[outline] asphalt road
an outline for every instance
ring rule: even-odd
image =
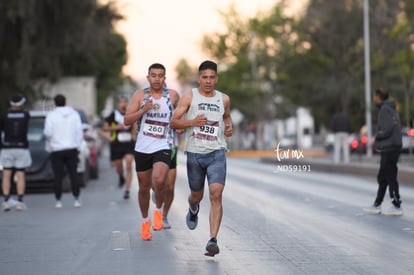
[[[209,237],[208,228],[208,197],[201,204],[198,229],[191,231],[187,229],[185,223],[188,190],[184,163],[186,158],[180,154],[175,200],[169,218],[172,229],[153,233],[153,241],[141,241],[139,234],[140,215],[135,194],[129,201],[122,200],[122,192],[117,186],[117,175],[109,166],[106,155],[101,162],[100,179],[91,182],[82,192],[83,207],[79,210],[72,207],[73,200],[68,192],[63,195],[63,209],[54,209],[54,199],[52,193],[30,194],[25,197],[29,208],[26,212],[0,212],[0,274],[330,274],[414,274],[414,189],[410,186],[402,185],[401,190],[405,215],[401,217],[363,214],[362,207],[372,203],[376,188],[375,179],[339,174],[316,172],[276,172],[274,163],[261,163],[257,158],[229,158],[228,163],[228,180],[224,195],[224,216],[218,240],[221,252],[214,258],[204,256],[204,247]],[[137,192],[137,182],[134,178],[133,193]],[[388,197],[383,206],[388,207],[390,203]]]

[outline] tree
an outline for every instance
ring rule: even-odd
[[[393,49],[390,59],[390,64],[387,75],[389,79],[394,80],[391,87],[392,91],[400,92],[404,96],[400,98],[404,103],[403,108],[404,116],[403,123],[408,127],[413,127],[411,117],[413,116],[413,112],[411,109],[413,99],[414,87],[414,39],[413,35],[414,29],[414,3],[411,1],[401,1],[402,8],[397,18],[397,21],[393,27],[386,32],[386,35],[393,41],[392,45]]]
[[[191,85],[191,86],[195,85],[197,80],[196,69],[191,67],[186,59],[182,58],[178,62],[175,68],[176,73],[177,75],[177,79],[181,86]]]
[[[283,56],[280,69],[281,75],[280,84],[283,88],[284,96],[289,98],[297,104],[310,107],[317,120],[327,123],[337,107],[341,107],[348,112],[355,113],[363,108],[364,104],[358,94],[361,89],[363,81],[363,60],[362,27],[362,9],[360,1],[333,1],[315,0],[310,2],[305,15],[295,27],[295,31],[298,35],[297,46],[294,50]],[[349,110],[351,105],[357,110]]]
[[[37,96],[32,89],[32,82],[39,78],[47,78],[53,81],[65,75],[91,75],[96,76],[100,95],[106,94],[122,81],[121,67],[126,63],[126,44],[123,37],[114,32],[113,24],[122,18],[111,1],[104,5],[98,4],[96,0],[74,0],[70,1],[60,0],[8,0],[0,2],[0,35],[2,39],[0,43],[0,71],[1,107],[5,107],[8,97],[18,90],[23,90],[29,98]]]
[[[284,15],[283,10],[284,0],[273,8],[270,12],[259,14],[254,18],[246,19],[242,18],[233,5],[227,12],[221,12],[221,16],[225,19],[226,31],[222,33],[217,32],[204,35],[203,40],[203,49],[211,56],[220,61],[220,77],[219,88],[228,92],[232,99],[232,106],[239,109],[251,120],[255,121],[273,118],[277,115],[286,115],[286,112],[276,114],[274,106],[274,100],[279,92],[276,82],[278,76],[277,71],[279,64],[278,54],[281,48],[291,40],[291,25],[294,20]]]
[[[331,116],[339,106],[351,114],[355,131],[365,123],[364,69],[363,9],[361,0],[336,1],[324,0],[310,0],[303,16],[297,19],[285,16],[285,1],[282,1],[267,12],[258,13],[254,18],[243,19],[232,6],[225,12],[221,12],[227,27],[225,31],[206,34],[203,40],[203,49],[221,63],[219,88],[230,91],[233,106],[238,108],[253,121],[289,116],[294,106],[300,105],[310,108],[318,124],[328,125]],[[413,39],[414,17],[414,4],[407,0],[396,1],[379,0],[370,2],[371,58],[372,80],[373,87],[386,86],[391,89],[393,97],[399,102],[406,102],[402,109],[408,122],[414,86],[414,43]],[[274,103],[282,98],[284,102],[276,107]]]

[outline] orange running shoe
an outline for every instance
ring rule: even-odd
[[[159,211],[155,210],[154,213],[154,218],[153,229],[157,231],[163,229],[163,218],[162,211]]]
[[[141,235],[142,239],[148,241],[152,239],[152,235],[150,231],[150,222],[149,220],[145,222],[142,222],[141,225]]]

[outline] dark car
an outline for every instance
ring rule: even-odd
[[[29,145],[32,161],[32,165],[26,169],[26,183],[28,189],[44,188],[49,189],[53,187],[54,176],[50,160],[50,155],[47,149],[46,139],[43,133],[46,115],[46,112],[42,111],[30,111],[30,120],[28,134]],[[84,113],[78,110],[83,125],[84,133],[84,138],[80,154],[79,155],[79,161],[77,170],[81,186],[86,186],[90,178],[98,178],[98,157],[94,145],[96,139],[88,134],[88,125]],[[70,190],[70,182],[68,174],[66,174],[63,180],[62,188],[65,192]]]
[[[49,189],[53,186],[53,182],[54,176],[51,166],[49,158],[49,154],[46,150],[46,145],[45,138],[43,132],[44,125],[45,119],[45,115],[37,112],[34,113],[30,112],[31,116],[29,124],[28,136],[30,155],[31,153],[32,162],[31,166],[26,169],[26,189],[32,189],[45,188]],[[63,190],[70,190],[70,182],[66,177],[63,183]],[[13,192],[15,191],[15,185],[12,186]]]
[[[26,169],[26,180],[28,187],[38,187],[51,186],[54,176],[50,161],[50,157],[48,152],[46,150],[46,140],[43,132],[45,119],[44,115],[39,115],[36,113],[31,113],[28,135],[29,147],[32,159],[32,165]],[[64,189],[71,188],[65,184]]]
[[[32,165],[26,169],[26,180],[28,188],[43,187],[52,187],[54,176],[50,160],[50,155],[46,148],[46,139],[43,133],[46,115],[46,113],[42,111],[32,111],[29,125],[28,137],[29,141],[29,147],[32,159]],[[89,157],[89,151],[85,142],[84,146],[79,155],[79,163],[78,167],[79,179],[81,182],[81,186],[86,186],[89,179],[88,169]],[[68,175],[66,174],[63,180],[63,190],[66,191],[70,190],[70,183]]]
[[[367,151],[367,145],[368,141],[367,130],[366,126],[362,126],[358,134],[353,134],[352,136],[352,140],[350,141],[351,151],[353,153],[365,154]],[[377,151],[374,144],[375,143],[376,127],[372,125],[371,134],[371,141],[370,143],[372,152],[377,154]]]

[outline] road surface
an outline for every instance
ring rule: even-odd
[[[179,155],[178,176],[176,186],[176,196],[169,217],[172,229],[153,233],[153,241],[142,241],[139,235],[140,215],[135,194],[129,201],[122,200],[122,191],[117,186],[117,176],[107,161],[108,157],[105,153],[101,161],[100,178],[82,190],[83,207],[79,210],[72,207],[73,200],[68,192],[63,195],[63,209],[54,209],[54,199],[52,193],[28,194],[25,199],[29,209],[22,213],[14,211],[0,214],[0,274],[263,274],[414,274],[414,189],[407,185],[400,186],[405,214],[401,217],[364,214],[361,208],[372,203],[376,189],[375,178],[360,177],[312,171],[304,172],[276,172],[276,165],[271,163],[266,164],[255,158],[229,158],[228,163],[228,177],[223,199],[224,215],[218,241],[221,251],[215,258],[204,256],[204,248],[209,238],[208,223],[208,199],[202,200],[198,228],[193,231],[188,230],[185,224],[188,190],[185,167],[185,155]],[[137,183],[134,177],[132,195],[137,192]],[[388,196],[383,206],[387,208],[390,204]]]

